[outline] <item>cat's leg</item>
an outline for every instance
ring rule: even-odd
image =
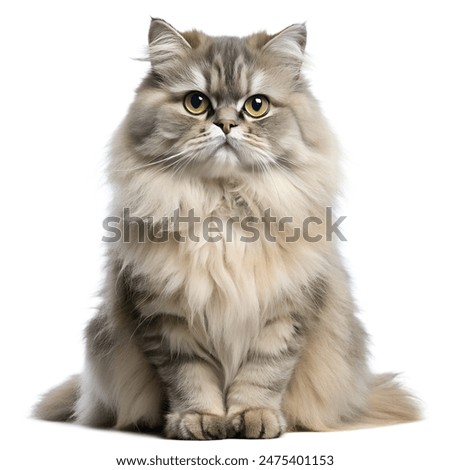
[[[143,337],[143,346],[149,360],[157,369],[159,375],[165,386],[169,405],[169,412],[166,417],[165,433],[168,438],[203,440],[210,439],[220,439],[226,437],[226,422],[224,401],[218,365],[208,352],[196,341],[190,331],[187,323],[183,318],[165,314],[161,314],[153,318],[145,328],[145,333]]]
[[[366,405],[368,398],[370,376],[365,359],[365,334],[356,321],[350,322],[342,315],[340,321],[328,322],[326,318],[327,313],[323,312],[323,318],[320,326],[309,335],[301,358],[295,368],[292,379],[286,391],[283,406],[288,423],[289,429],[304,429],[316,431],[323,431],[335,429],[341,427],[344,423],[348,424],[357,419]]]
[[[412,421],[420,418],[420,411],[414,398],[396,382],[394,374],[373,375],[368,366],[367,353],[367,336],[363,326],[355,314],[355,310],[343,269],[334,271],[322,285],[321,302],[316,302],[317,307],[314,327],[310,328],[305,338],[304,348],[284,397],[283,407],[290,429],[330,430]]]
[[[315,301],[310,304],[315,305],[314,324],[305,334],[302,355],[296,366],[284,398],[283,407],[290,429],[306,429],[320,431],[335,429],[358,419],[365,407],[368,399],[371,376],[367,363],[366,334],[359,320],[355,315],[353,301],[351,297],[345,272],[341,269],[335,269],[329,276],[311,288],[310,292],[314,293]]]
[[[192,357],[177,362],[180,358],[174,360],[174,364],[162,366],[159,370],[161,375],[169,386],[168,391],[170,411],[166,417],[165,435],[169,438],[204,440],[215,439],[222,439],[226,437],[226,421],[221,388],[216,374],[209,364],[198,358]]]
[[[77,402],[75,414],[76,421],[82,424],[93,426],[113,426],[118,429],[159,428],[162,423],[162,391],[160,381],[155,369],[148,362],[144,354],[132,339],[126,328],[120,329],[112,325],[104,315],[99,313],[89,324],[86,330],[86,366],[81,378],[80,396]],[[118,310],[118,305],[112,307]]]
[[[286,316],[267,322],[259,335],[253,342],[249,351],[246,361],[241,367],[227,394],[228,431],[230,436],[237,435],[248,438],[276,438],[286,430],[286,422],[282,409],[282,399],[296,363],[301,347],[299,324],[295,316]]]

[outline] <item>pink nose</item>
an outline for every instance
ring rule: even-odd
[[[229,134],[231,130],[231,128],[235,127],[238,125],[236,121],[227,119],[222,119],[224,120],[220,120],[213,123],[222,129],[222,130],[225,134]]]

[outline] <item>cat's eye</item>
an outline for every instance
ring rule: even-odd
[[[186,110],[190,113],[194,115],[199,115],[204,113],[208,110],[210,106],[210,102],[208,98],[202,93],[198,92],[190,92],[185,96],[184,101],[184,106]]]
[[[244,109],[247,114],[254,118],[259,118],[264,116],[268,113],[270,105],[268,98],[263,95],[255,95],[250,97],[245,101],[244,105]]]

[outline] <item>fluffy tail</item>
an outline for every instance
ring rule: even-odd
[[[34,407],[33,416],[39,419],[51,421],[69,421],[73,420],[76,402],[79,396],[80,382],[80,375],[74,375],[65,382],[58,386],[50,390],[44,395],[39,403]]]
[[[396,380],[396,374],[382,374],[373,376],[372,390],[368,402],[368,407],[363,419],[363,425],[373,426],[374,425],[386,425],[414,421],[422,419],[422,416],[418,401],[414,396],[404,389]]]

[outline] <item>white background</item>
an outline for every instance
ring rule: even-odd
[[[274,1],[265,3],[253,1],[100,1],[54,2],[2,1],[0,14],[1,224],[1,422],[0,467],[10,469],[115,469],[115,457],[188,456],[245,456],[258,461],[259,454],[333,454],[336,469],[445,468],[448,464],[443,434],[448,433],[449,283],[449,126],[450,94],[448,14],[443,1]],[[273,441],[173,442],[150,436],[87,429],[78,426],[40,422],[27,418],[40,393],[81,369],[83,360],[82,330],[97,303],[95,293],[102,280],[101,235],[108,194],[104,184],[103,168],[108,138],[119,123],[148,64],[130,59],[144,56],[150,15],[164,18],[181,30],[195,27],[213,35],[247,34],[263,28],[273,33],[294,22],[308,21],[308,49],[312,64],[308,72],[314,90],[341,141],[345,156],[344,199],[339,213],[349,216],[341,227],[349,240],[342,244],[362,317],[372,337],[372,365],[375,371],[404,371],[403,380],[423,401],[427,419],[419,423],[360,431],[333,433],[293,433]]]

